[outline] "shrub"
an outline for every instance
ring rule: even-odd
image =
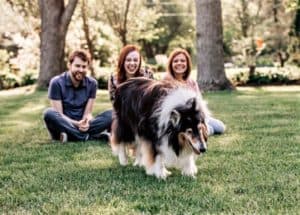
[[[33,73],[28,73],[24,74],[21,78],[21,84],[22,86],[31,85],[35,83],[36,83],[37,79]]]
[[[297,83],[300,79],[300,74],[299,70],[295,67],[296,68],[290,67],[288,67],[280,69],[273,67],[264,67],[266,68],[259,67],[261,68],[256,68],[256,70],[254,74],[250,76],[249,73],[249,69],[244,68],[238,69],[227,69],[227,76],[234,84],[239,86],[246,85],[266,85],[271,84],[275,85],[284,84],[292,84]]]
[[[1,73],[0,76],[0,90],[5,89],[15,88],[21,86],[21,81],[19,77],[18,76],[11,73]]]
[[[108,78],[105,76],[99,76],[98,78],[97,76],[98,88],[99,89],[107,89],[108,87]]]
[[[266,56],[262,57],[263,56],[259,57],[256,59],[256,66],[259,67],[272,67],[274,66],[273,59],[270,57]]]

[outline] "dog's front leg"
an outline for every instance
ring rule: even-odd
[[[146,173],[149,175],[154,175],[159,179],[166,179],[171,173],[166,168],[162,159],[163,159],[161,155],[156,155],[154,163],[150,166],[146,167]]]
[[[190,155],[190,156],[183,158],[180,159],[181,172],[183,176],[184,175],[189,176],[195,178],[195,177],[197,173],[198,172],[197,167],[195,163],[195,159],[193,155]]]
[[[128,158],[126,152],[126,145],[123,143],[122,142],[119,146],[118,151],[118,155],[120,164],[123,166],[127,165],[128,163]]]

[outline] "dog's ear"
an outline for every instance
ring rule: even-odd
[[[186,144],[187,140],[187,139],[184,133],[182,132],[181,131],[178,135],[178,141],[180,146],[184,146]]]
[[[195,109],[196,105],[196,98],[192,97],[194,98],[190,98],[186,103],[187,107],[190,109]]]
[[[198,128],[200,132],[200,134],[202,134],[205,141],[206,143],[208,139],[208,128],[206,123],[200,123],[198,126]]]
[[[170,121],[174,128],[175,127],[178,125],[178,124],[180,120],[180,116],[181,117],[179,112],[178,111],[174,109],[175,110],[172,110],[170,117]]]

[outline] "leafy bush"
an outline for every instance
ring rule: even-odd
[[[1,73],[0,76],[0,90],[5,89],[15,88],[21,86],[21,81],[19,77],[18,76],[11,73]]]
[[[268,56],[261,56],[257,58],[256,61],[256,66],[259,67],[273,67],[274,65],[272,57]]]
[[[248,81],[245,83],[250,84],[255,84],[259,85],[264,84],[286,84],[289,82],[289,78],[285,75],[277,73],[271,74],[267,74],[255,73],[254,75],[250,76],[249,77]]]
[[[21,79],[21,84],[22,86],[31,85],[36,83],[37,79],[33,73],[27,73],[23,75]]]
[[[288,84],[293,82],[295,80],[293,80],[286,74],[270,72],[269,73],[257,72],[250,76],[249,75],[248,73],[241,72],[236,74],[231,77],[231,81],[236,85],[240,85],[238,86],[245,85],[249,85],[247,84],[254,85],[259,85],[278,84]]]
[[[108,78],[105,76],[99,76],[97,79],[98,85],[98,89],[107,89],[108,87]]]
[[[283,68],[273,67],[258,67],[253,75],[249,76],[249,68],[244,67],[242,68],[227,68],[226,71],[226,75],[234,84],[239,86],[246,85],[266,85],[271,84],[275,85],[286,84],[295,84],[299,83],[300,79],[300,71],[298,67],[294,66],[287,66]]]
[[[152,72],[153,71],[154,73],[159,72],[165,72],[166,70],[166,66],[162,64],[156,64],[154,65],[148,65],[148,66]]]
[[[290,62],[295,65],[299,67],[300,67],[300,53],[293,53],[290,58]]]

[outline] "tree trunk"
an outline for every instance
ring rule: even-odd
[[[196,19],[197,23],[196,27],[197,31],[197,63],[198,61],[197,70],[198,70],[197,77],[198,83],[201,90],[205,91],[209,91],[230,89],[234,88],[231,83],[226,77],[224,68],[223,49],[223,40],[222,17],[221,4],[220,0],[196,0]]]
[[[40,69],[38,81],[38,88],[47,88],[52,77],[63,72],[65,67],[64,60],[64,51],[66,35],[69,24],[74,11],[78,0],[69,0],[68,5],[64,6],[64,0],[39,0],[39,5],[41,17],[41,32],[40,37],[41,41],[40,50]]]
[[[90,36],[90,30],[88,22],[87,9],[87,4],[85,0],[82,0],[81,5],[81,12],[83,24],[83,29],[88,48],[91,58],[92,59],[94,59],[94,47],[93,42]],[[90,66],[91,76],[95,78],[96,76],[94,68],[92,62],[91,62]]]
[[[126,3],[125,11],[124,14],[124,18],[122,26],[122,30],[121,28],[120,32],[121,39],[123,46],[127,45],[127,22],[129,10],[131,0],[127,0]]]

